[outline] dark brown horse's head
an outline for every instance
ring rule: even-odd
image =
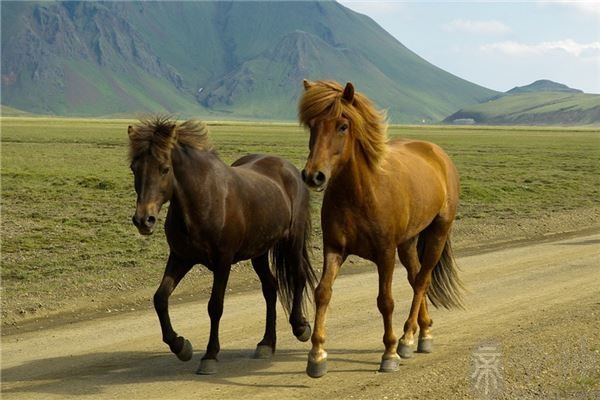
[[[323,190],[331,177],[336,175],[342,165],[356,155],[362,156],[368,167],[377,167],[385,150],[386,134],[385,115],[375,109],[367,98],[359,93],[355,93],[353,84],[349,82],[344,87],[333,81],[319,81],[311,82],[304,80],[305,91],[299,102],[299,117],[302,124],[310,129],[309,154],[305,167],[302,172],[303,181],[313,189],[319,191]]]
[[[157,218],[163,204],[170,200],[173,192],[173,172],[171,150],[176,140],[176,125],[166,118],[153,120],[149,123],[127,127],[130,141],[130,153],[131,169],[134,175],[134,186],[137,194],[136,211],[132,218],[133,223],[142,235],[149,235],[153,233]]]
[[[199,121],[191,120],[179,123],[165,116],[157,116],[128,127],[129,145],[129,157],[134,178],[134,183],[137,196],[136,212],[131,220],[142,235],[149,235],[153,233],[159,212],[164,204],[170,200],[174,193],[175,179],[173,156],[175,150],[182,147],[195,151],[212,151],[208,138],[208,127]]]

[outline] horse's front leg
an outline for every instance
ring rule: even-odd
[[[384,329],[383,341],[385,349],[380,366],[380,372],[391,372],[399,370],[400,358],[397,352],[398,338],[395,333],[393,327],[393,318],[394,302],[392,290],[393,273],[395,266],[395,251],[393,249],[382,256],[377,262],[379,285],[379,290],[377,300],[377,305],[383,319]]]
[[[170,348],[173,353],[182,361],[188,361],[192,358],[193,352],[191,343],[186,339],[180,336],[173,330],[170,319],[168,309],[168,299],[186,273],[190,270],[193,264],[179,259],[171,252],[169,257],[162,280],[154,296],[154,306],[160,322],[163,340]]]
[[[213,283],[211,296],[208,305],[208,311],[211,324],[209,341],[206,352],[202,358],[197,374],[210,375],[217,373],[217,356],[220,350],[219,335],[219,326],[223,311],[224,296],[231,268],[231,262],[222,262],[214,266],[213,277]]]
[[[314,296],[316,307],[314,329],[311,339],[312,343],[312,348],[308,356],[308,360],[306,372],[310,377],[317,378],[327,374],[327,353],[324,348],[325,334],[325,323],[327,308],[331,299],[332,293],[332,287],[338,273],[339,269],[345,258],[340,252],[325,248],[324,263],[321,279],[315,291],[315,296]]]

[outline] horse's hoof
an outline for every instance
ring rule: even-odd
[[[193,353],[193,348],[190,341],[186,339],[184,339],[183,346],[180,352],[175,354],[179,360],[184,361],[188,361],[192,359]]]
[[[401,343],[401,344],[398,345],[398,353],[401,358],[406,359],[411,358],[413,354],[413,350],[412,350],[411,346],[407,345]]]
[[[396,358],[382,359],[380,366],[379,372],[383,372],[385,373],[398,371],[400,365],[400,361],[399,357],[394,357]]]
[[[431,353],[433,349],[433,338],[419,338],[418,343],[417,352],[420,353]]]
[[[302,332],[300,334],[296,335],[295,335],[299,341],[304,342],[308,341],[310,339],[312,332],[310,324],[306,324],[303,328]]]
[[[217,360],[215,359],[202,359],[199,367],[196,372],[197,374],[202,375],[212,375],[216,374],[218,369],[217,366]]]
[[[272,347],[267,345],[257,345],[254,355],[255,360],[256,359],[269,359],[273,356],[274,351]]]
[[[326,359],[319,362],[311,361],[309,358],[307,365],[306,372],[309,377],[314,378],[319,378],[323,376],[327,373],[327,361]]]

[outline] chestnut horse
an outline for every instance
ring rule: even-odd
[[[326,311],[332,295],[332,286],[340,268],[348,255],[353,254],[374,262],[377,266],[379,281],[377,305],[383,317],[385,350],[379,370],[386,372],[398,370],[400,358],[411,357],[414,336],[419,328],[418,351],[429,352],[433,349],[430,328],[432,322],[428,314],[426,294],[434,306],[461,307],[460,292],[462,288],[452,256],[449,233],[456,215],[459,197],[459,178],[456,168],[443,150],[434,144],[415,140],[387,140],[385,114],[376,110],[366,97],[355,91],[351,82],[344,87],[333,81],[304,81],[305,90],[299,102],[299,119],[304,126],[310,129],[309,156],[302,174],[305,184],[318,191],[325,190],[321,213],[324,259],[322,276],[315,292],[316,311],[311,350],[308,359],[307,374],[312,377],[320,377],[327,372],[327,354],[324,348]],[[399,341],[393,329],[392,316],[393,312],[392,281],[396,252],[407,270],[408,279],[413,289],[413,299],[403,335]]]
[[[168,299],[180,281],[195,264],[203,264],[213,272],[214,278],[208,309],[211,324],[209,341],[197,374],[214,374],[217,369],[217,355],[220,349],[218,333],[226,287],[232,263],[249,259],[260,280],[266,304],[266,325],[264,337],[257,345],[255,358],[269,358],[276,349],[276,303],[278,290],[296,337],[302,341],[307,341],[311,331],[309,324],[303,315],[304,299],[307,284],[312,290],[316,279],[307,254],[307,240],[310,234],[309,194],[296,167],[280,158],[262,155],[247,155],[229,166],[221,161],[208,142],[206,126],[196,121],[177,123],[165,117],[156,117],[129,127],[129,153],[137,197],[137,208],[132,220],[142,235],[152,234],[162,205],[170,201],[165,223],[165,231],[170,251],[163,279],[154,297],[154,305],[160,321],[163,340],[182,361],[189,361],[193,354],[191,343],[177,334],[172,328],[168,311]],[[269,252],[271,252],[275,271],[274,278],[269,265]]]

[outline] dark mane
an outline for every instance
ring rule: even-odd
[[[159,159],[168,160],[174,147],[177,146],[187,147],[201,151],[211,151],[212,147],[208,138],[208,127],[203,123],[196,120],[189,120],[179,123],[167,116],[155,116],[150,118],[141,120],[136,124],[129,127],[129,159],[132,161],[141,155],[150,152],[155,158]]]

